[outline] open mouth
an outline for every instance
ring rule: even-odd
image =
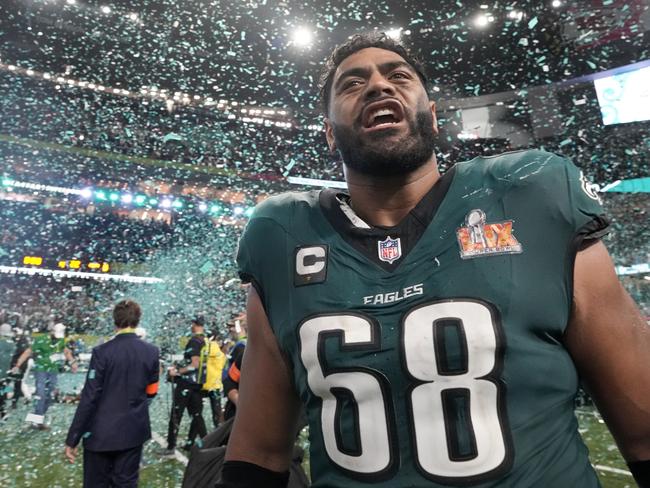
[[[404,118],[404,113],[401,104],[394,100],[383,100],[385,101],[374,102],[364,109],[363,116],[363,126],[367,129],[378,129],[387,128],[399,124]]]

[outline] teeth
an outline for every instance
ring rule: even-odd
[[[375,111],[371,114],[370,120],[373,121],[378,117],[381,116],[390,115],[395,116],[395,114],[393,110],[388,108],[382,108]]]

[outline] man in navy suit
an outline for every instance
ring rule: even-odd
[[[141,316],[141,309],[135,301],[123,300],[114,307],[113,318],[117,333],[113,339],[93,349],[88,373],[77,410],[66,439],[65,454],[72,464],[75,460],[80,439],[84,440],[84,488],[116,487],[137,487],[143,445],[151,436],[148,402],[157,393],[159,376],[159,349],[139,338],[135,332]]]

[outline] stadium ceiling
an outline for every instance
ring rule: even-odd
[[[299,107],[305,113],[317,110],[316,84],[322,62],[333,47],[357,32],[379,29],[400,36],[426,64],[428,73],[441,98],[476,96],[567,80],[650,58],[650,0],[588,0],[581,2],[554,0],[486,1],[374,0],[286,1],[262,0],[131,1],[121,0],[5,0],[0,7],[0,61],[52,74],[65,74],[77,79],[138,91],[144,86],[211,97],[243,100],[271,106]]]

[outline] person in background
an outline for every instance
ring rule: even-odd
[[[222,404],[223,378],[223,371],[227,361],[227,357],[222,348],[219,334],[215,331],[209,337],[205,347],[202,351],[202,362],[206,363],[205,381],[203,384],[202,394],[208,399],[211,408],[213,425],[216,430],[223,418]],[[211,371],[211,366],[215,370]]]
[[[25,350],[30,347],[30,335],[26,330],[20,327],[14,327],[14,338],[15,348],[11,363],[12,371],[18,360]],[[13,381],[13,386],[12,409],[17,409],[19,399],[25,395],[23,395],[22,386],[23,378],[27,369],[27,363],[25,361],[16,373],[12,373],[11,377]]]
[[[6,403],[8,392],[11,390],[9,386],[10,382],[9,372],[11,363],[12,356],[14,352],[15,346],[13,339],[13,332],[9,323],[0,324],[0,420],[4,420],[6,416]]]
[[[168,374],[174,382],[173,404],[168,427],[167,448],[163,451],[163,455],[173,455],[176,445],[179,428],[184,410],[187,409],[191,418],[191,422],[187,441],[183,447],[185,450],[189,450],[197,436],[202,439],[207,433],[205,422],[202,415],[203,405],[203,397],[197,375],[198,371],[201,351],[205,343],[204,318],[201,316],[197,316],[192,319],[191,328],[192,335],[184,350],[184,364],[180,367],[173,366],[168,369]]]
[[[64,361],[68,362],[73,373],[76,373],[78,367],[77,362],[70,349],[66,347],[65,338],[65,324],[57,323],[49,327],[49,333],[40,335],[35,338],[31,347],[29,347],[21,354],[12,370],[12,374],[19,374],[22,367],[29,358],[33,356],[34,364],[33,369],[35,377],[36,389],[36,401],[34,412],[28,416],[27,420],[31,422],[33,427],[40,430],[46,430],[50,428],[45,423],[45,416],[52,402],[52,397],[57,385],[58,373]]]
[[[135,332],[141,316],[140,306],[132,300],[123,300],[116,304],[113,311],[113,318],[116,331],[115,337],[93,349],[88,372],[79,403],[65,442],[64,453],[70,463],[74,463],[78,453],[78,444],[83,439],[84,446],[83,457],[84,472],[83,479],[83,488],[92,488],[113,486],[123,488],[137,487],[143,445],[151,436],[148,400],[157,394],[159,377],[159,351],[157,347],[139,338]]]
[[[246,346],[247,336],[246,319],[246,315],[241,315],[233,320],[229,325],[229,331],[233,344],[229,354],[229,361],[223,378],[224,391],[227,401],[224,411],[224,420],[228,420],[235,416],[239,399],[239,385],[243,358]]]

